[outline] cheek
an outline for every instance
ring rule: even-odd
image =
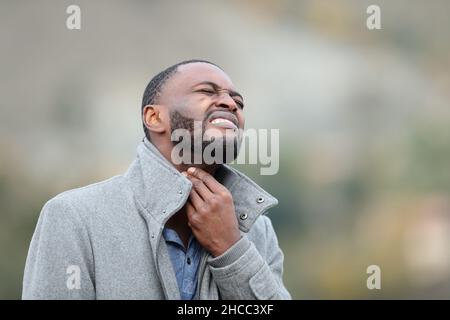
[[[184,99],[180,105],[179,110],[178,111],[187,117],[198,120],[202,120],[206,111],[207,110],[210,103],[210,100],[206,97],[198,97],[200,98],[190,99]]]
[[[242,129],[245,127],[245,118],[243,114],[242,113],[241,111],[239,115],[238,114],[238,119]]]
[[[211,98],[203,96],[204,97],[200,97],[192,101],[191,106],[194,109],[196,109],[196,113],[200,114],[204,114],[208,109],[214,102]]]
[[[160,118],[163,124],[164,123],[165,125],[169,125],[170,123],[170,116],[167,110],[165,110],[160,112]]]

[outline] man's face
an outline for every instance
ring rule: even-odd
[[[236,158],[241,136],[239,132],[243,130],[245,121],[243,113],[243,98],[235,89],[229,77],[220,69],[215,66],[204,63],[191,63],[179,67],[177,72],[167,81],[161,92],[159,103],[166,106],[169,116],[164,118],[169,120],[171,132],[178,129],[187,129],[192,135],[192,139],[202,139],[202,150],[211,142],[223,141],[224,154],[229,150],[235,151],[231,158]],[[194,122],[201,123],[201,131],[194,136]]]

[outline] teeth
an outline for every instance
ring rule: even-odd
[[[213,119],[215,120],[211,121],[212,124],[216,124],[227,123],[233,125],[235,124],[229,120],[221,118],[216,118],[218,119]]]

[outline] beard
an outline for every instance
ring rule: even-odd
[[[170,111],[171,137],[174,131],[180,129],[187,130],[190,135],[190,147],[191,156],[194,157],[195,153],[201,152],[202,160],[203,163],[203,157],[205,150],[211,150],[211,156],[214,157],[216,164],[228,163],[234,161],[237,157],[240,145],[239,135],[237,133],[232,137],[224,134],[220,137],[206,137],[205,132],[207,132],[206,125],[207,127],[209,117],[215,110],[205,113],[204,119],[201,122],[201,131],[197,132],[199,128],[195,128],[195,124],[197,121],[191,118],[183,116],[179,111]],[[173,141],[172,139],[173,146],[175,146],[182,141]],[[214,151],[217,150],[220,149],[219,155]],[[200,146],[200,149],[196,148],[195,145]]]

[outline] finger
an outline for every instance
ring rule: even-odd
[[[206,201],[208,199],[213,196],[213,194],[209,188],[207,187],[203,181],[192,176],[188,176],[188,178],[192,183],[193,187],[192,189],[196,191],[202,199]]]
[[[193,231],[193,227],[194,227],[191,223],[192,220],[196,213],[196,212],[195,208],[190,200],[188,200],[186,204],[186,210],[188,221],[188,225]]]
[[[191,201],[189,199],[186,203],[186,212],[189,219],[192,215],[196,214],[195,213],[195,208]]]
[[[190,200],[189,199],[186,203],[186,211],[188,215],[191,215],[195,213],[195,208],[194,206]]]
[[[204,205],[204,201],[200,196],[195,189],[192,189],[190,194],[189,199],[195,210],[196,209],[200,208]]]
[[[216,192],[223,191],[223,186],[211,175],[205,171],[199,168],[194,167],[190,167],[189,169],[188,167],[187,173],[194,177],[199,179],[203,181],[208,188],[214,193]]]

